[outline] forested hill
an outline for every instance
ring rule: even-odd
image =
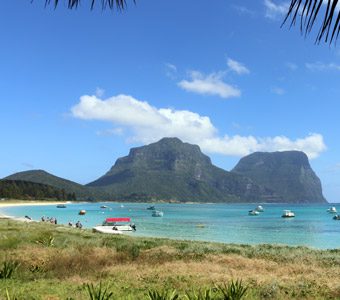
[[[281,202],[300,203],[327,203],[322,193],[322,187],[321,182],[310,166],[308,158],[305,153],[298,151],[284,151],[282,152],[256,152],[247,156],[242,158],[231,172],[237,174],[250,178],[259,185],[269,187],[277,194],[281,196]]]
[[[197,202],[213,202],[236,203],[254,202],[289,203],[325,203],[326,201],[322,194],[322,188],[320,180],[311,168],[306,154],[298,151],[290,151],[267,153],[257,152],[242,158],[234,169],[230,172],[224,170],[213,165],[209,157],[202,153],[199,146],[184,143],[177,138],[164,138],[159,141],[142,147],[132,148],[127,156],[119,158],[107,173],[85,186],[53,175],[41,170],[34,170],[17,173],[5,178],[7,180],[16,180],[28,181],[48,185],[71,195],[75,194],[77,199],[91,201],[108,200],[137,202],[144,201]]]
[[[88,200],[93,196],[90,190],[82,185],[72,181],[53,175],[43,170],[31,170],[27,171],[16,173],[4,178],[4,180],[13,180],[17,181],[18,180],[39,183],[44,185],[48,185],[56,188],[59,190],[63,190],[67,193],[72,194],[72,193],[76,194],[78,200]]]
[[[76,200],[76,196],[75,193],[66,193],[65,190],[56,188],[52,186],[38,183],[31,182],[20,180],[0,180],[0,198],[18,199],[27,200],[39,200],[43,199],[50,200]]]

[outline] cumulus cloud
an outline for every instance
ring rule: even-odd
[[[103,100],[95,96],[84,95],[80,99],[79,103],[71,108],[71,112],[74,117],[85,120],[93,120],[106,121],[127,130],[131,135],[127,137],[132,141],[144,143],[144,144],[157,141],[163,137],[177,137],[186,142],[197,144],[201,147],[204,152],[236,156],[241,156],[249,154],[256,151],[272,151],[295,150],[303,151],[311,158],[315,158],[319,156],[321,152],[326,150],[322,135],[313,133],[303,138],[292,140],[284,136],[269,137],[239,136],[241,135],[230,136],[226,135],[220,136],[216,127],[214,126],[209,117],[200,115],[194,112],[183,110],[178,110],[167,108],[157,108],[144,101],[137,100],[131,96],[125,95],[119,95]],[[123,134],[123,129],[119,130]]]
[[[214,95],[223,98],[239,97],[241,95],[241,91],[238,88],[224,82],[223,79],[223,72],[213,73],[206,75],[198,71],[193,71],[189,73],[190,80],[183,80],[178,83],[178,86],[187,91],[205,95]]]
[[[246,67],[241,63],[237,61],[230,58],[228,58],[227,63],[229,69],[240,75],[245,74],[249,74],[250,72],[248,68]]]
[[[289,4],[288,2],[284,2],[276,3],[274,1],[270,0],[264,0],[265,12],[265,17],[273,20],[282,19],[283,16],[287,13],[289,8]]]
[[[312,71],[340,71],[340,65],[338,64],[332,63],[328,63],[328,64],[320,62],[315,62],[317,63],[307,63],[305,64],[306,68]]]

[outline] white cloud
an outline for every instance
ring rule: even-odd
[[[321,62],[317,62],[315,63],[307,63],[305,64],[306,68],[312,71],[340,71],[340,66],[339,64],[331,63],[326,64]]]
[[[281,136],[260,138],[252,136],[227,136],[229,135],[220,136],[217,129],[212,123],[209,117],[185,110],[176,110],[168,108],[157,108],[144,101],[138,100],[130,96],[124,95],[119,95],[103,100],[95,96],[84,95],[80,98],[80,102],[70,109],[73,117],[85,120],[94,120],[107,121],[126,130],[132,134],[128,138],[133,141],[137,142],[141,142],[145,144],[156,141],[164,137],[177,137],[186,142],[197,144],[201,147],[204,152],[213,153],[218,153],[226,155],[241,156],[249,154],[256,151],[272,151],[295,150],[304,151],[311,158],[315,158],[319,156],[321,152],[326,150],[322,135],[315,133],[311,134],[306,137],[294,140]]]
[[[242,64],[243,63],[237,62],[237,61],[230,58],[228,58],[227,63],[229,69],[235,72],[240,75],[244,74],[248,74],[250,73],[249,69]]]
[[[276,3],[274,1],[270,0],[264,0],[265,12],[265,17],[273,20],[282,19],[283,16],[287,13],[289,8],[289,4],[288,2],[284,2]]]
[[[241,95],[241,91],[238,88],[224,82],[222,77],[223,77],[224,72],[217,73],[213,73],[205,75],[198,71],[191,71],[190,74],[190,80],[181,80],[178,84],[181,88],[187,91],[196,93],[200,94],[211,95],[215,95],[224,98],[238,97]]]
[[[169,63],[165,63],[165,68],[166,68],[165,72],[166,76],[170,78],[171,79],[176,79],[177,71],[177,67],[173,64]]]

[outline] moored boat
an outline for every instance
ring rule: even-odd
[[[332,218],[335,220],[340,220],[340,215],[336,215]]]
[[[282,218],[290,218],[295,217],[295,213],[290,210],[284,210],[282,216]]]
[[[327,212],[332,213],[337,213],[336,207],[329,207],[331,208],[327,209]]]
[[[85,215],[86,214],[86,210],[80,210],[78,214],[81,215]]]
[[[256,216],[259,215],[259,211],[255,210],[250,210],[249,212],[248,210],[248,215],[252,216]]]
[[[134,223],[130,223],[131,219],[129,218],[106,218],[102,225],[93,227],[93,231],[96,232],[114,234],[122,234],[126,232],[136,231],[136,227]]]
[[[66,205],[62,204],[59,204],[55,207],[60,208],[66,208]]]
[[[103,205],[99,207],[103,209],[105,209],[109,207],[107,205]]]
[[[148,209],[146,210],[155,210],[155,206],[150,206],[146,208]]]
[[[258,212],[264,212],[264,208],[260,205],[258,205],[255,210]]]
[[[163,217],[164,213],[162,211],[158,211],[156,210],[152,212],[152,217]]]

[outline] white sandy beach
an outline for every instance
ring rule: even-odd
[[[52,201],[23,201],[17,200],[19,201],[12,200],[14,201],[0,201],[0,215],[0,219],[13,219],[21,221],[31,221],[31,220],[23,218],[18,218],[11,216],[5,215],[1,210],[3,208],[13,207],[20,206],[41,206],[50,205],[65,204],[70,202]]]

